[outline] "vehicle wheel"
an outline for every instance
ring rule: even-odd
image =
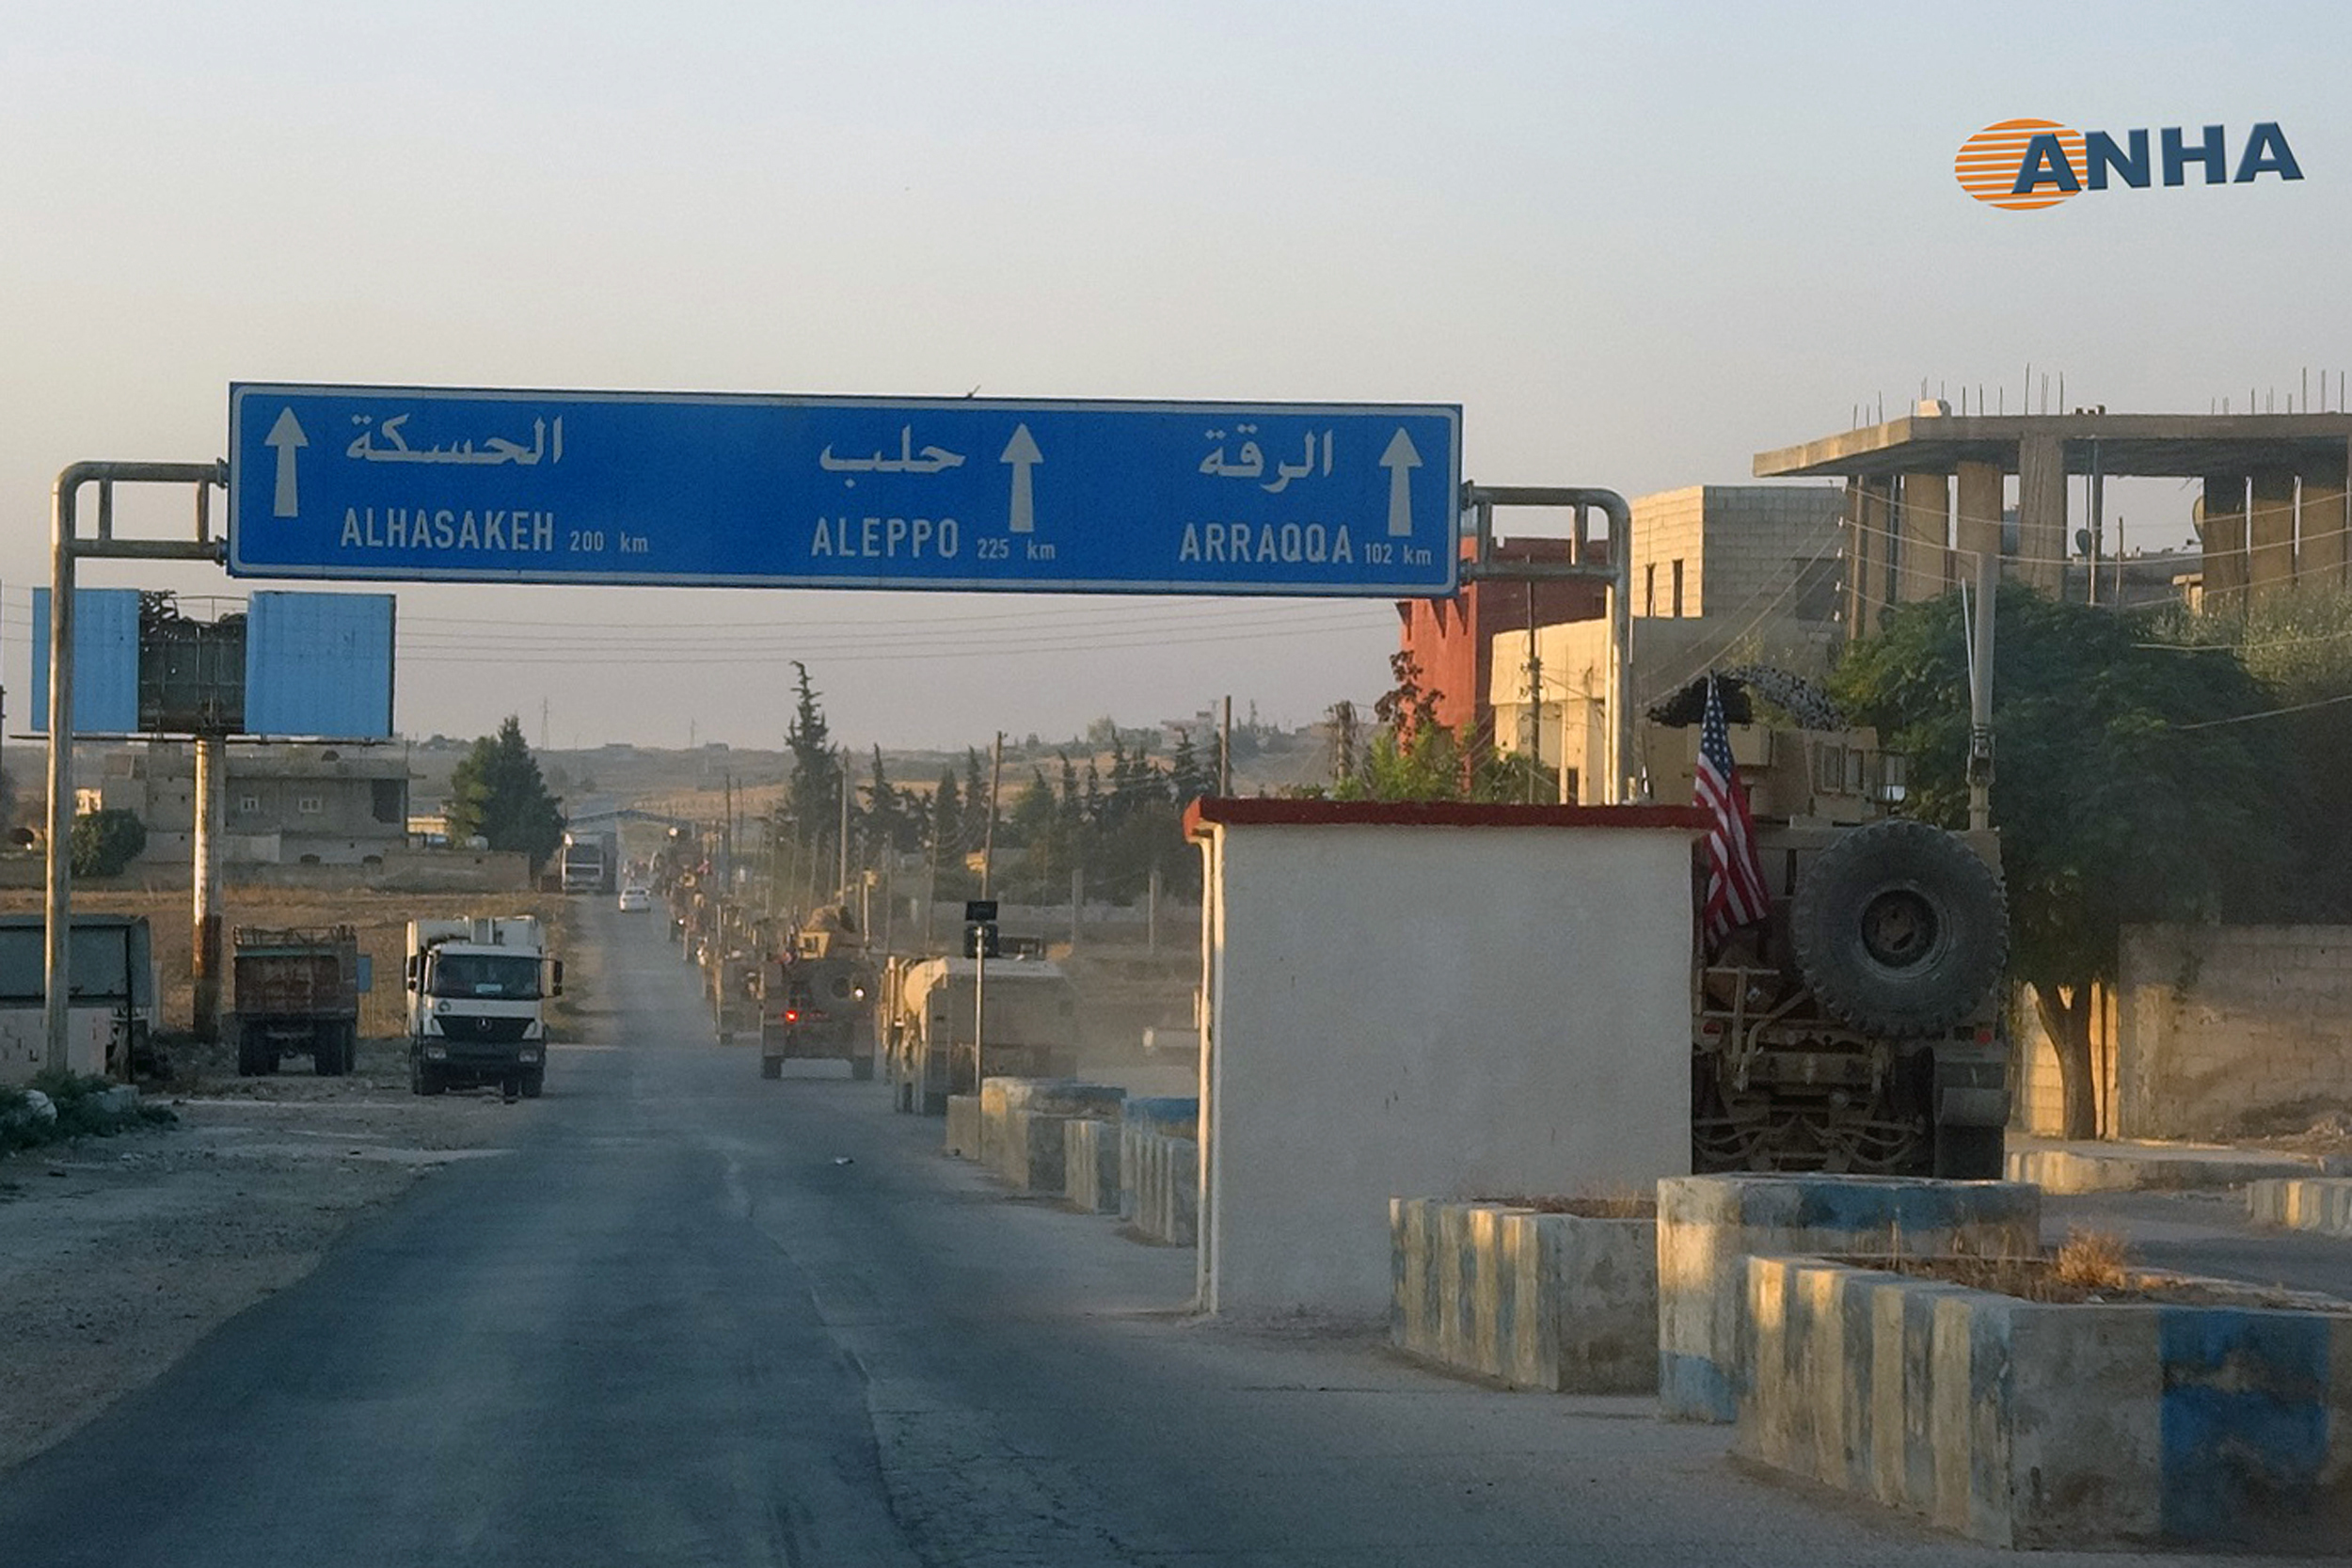
[[[314,1076],[338,1076],[343,1071],[342,1033],[339,1025],[323,1023],[314,1025],[311,1037],[311,1050]]]
[[[780,1080],[782,1073],[783,1059],[779,1057],[763,1056],[761,1060],[761,1074],[764,1080]]]
[[[544,1085],[544,1066],[528,1069],[520,1075],[519,1085],[521,1097],[527,1099],[536,1099],[542,1096]]]
[[[241,1076],[264,1076],[272,1070],[274,1064],[267,1052],[265,1043],[258,1032],[249,1028],[241,1031],[238,1043],[238,1071]]]
[[[1965,1019],[2000,976],[2007,956],[2007,911],[2002,889],[1991,867],[1958,836],[1916,821],[1887,819],[1853,829],[1822,851],[1800,878],[1790,907],[1790,933],[1800,970],[1827,1009],[1855,1028],[1900,1038],[1931,1035]]]
[[[1935,1129],[1934,1175],[1942,1179],[1967,1180],[1998,1180],[2006,1177],[2004,1130],[1996,1127],[1939,1126]]]
[[[852,1058],[850,1063],[851,1079],[860,1083],[873,1080],[875,1070],[874,1061],[870,1055],[860,1055]]]
[[[437,1096],[445,1092],[447,1083],[443,1070],[433,1065],[420,1060],[412,1062],[412,1092],[425,1096]]]

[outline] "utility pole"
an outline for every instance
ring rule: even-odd
[[[1970,727],[1966,774],[1969,789],[1969,827],[1973,832],[1990,830],[1990,787],[1993,772],[1992,691],[1999,556],[1994,549],[1980,551],[1976,562],[1976,585],[1970,656]]]
[[[985,822],[980,893],[981,899],[992,898],[993,853],[997,814],[997,800],[1001,781],[1004,733],[995,732],[992,752],[992,764],[988,803],[988,815]]]
[[[849,883],[850,846],[850,788],[849,754],[845,745],[836,752],[839,799],[837,862],[837,882],[842,897],[846,899]]]
[[[1232,698],[1229,693],[1222,700],[1218,768],[1218,796],[1229,799],[1232,794]]]
[[[218,1039],[223,960],[220,906],[220,847],[225,827],[225,741],[219,734],[199,734],[194,740],[193,917],[195,939],[192,966],[194,1031],[198,1038],[208,1043]]]
[[[1541,665],[1538,649],[1534,597],[1534,583],[1522,583],[1526,610],[1527,658],[1525,669],[1528,705],[1521,734],[1526,764],[1523,793],[1526,802],[1535,801],[1536,776],[1540,767],[1541,731]],[[1565,766],[1565,743],[1562,760]]]

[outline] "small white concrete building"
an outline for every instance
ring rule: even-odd
[[[1689,1172],[1692,844],[1706,819],[1695,808],[1358,803],[1260,799],[1199,800],[1186,822],[1206,855],[1204,951],[1207,1029],[1201,1066],[1200,1307],[1214,1312],[1371,1319],[1385,1313],[1391,1291],[1389,1198],[1646,1193],[1660,1178]]]

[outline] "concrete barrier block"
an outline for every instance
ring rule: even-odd
[[[1124,1088],[1072,1079],[1030,1079],[1006,1078],[989,1080],[989,1087],[998,1088],[1004,1107],[1051,1115],[1084,1116],[1119,1120],[1125,1097]]]
[[[1666,1179],[1660,1183],[1657,1243],[1659,1384],[1661,1414],[1669,1418],[1729,1423],[1735,1417],[1746,1307],[1744,1260],[1748,1256],[1810,1255],[1849,1256],[1972,1253],[1990,1256],[2037,1256],[2040,1249],[2041,1193],[2030,1185],[2013,1182],[1964,1182],[1893,1177],[1729,1175]]]
[[[1736,1447],[1750,1458],[1907,1511],[1995,1546],[2107,1549],[2152,1544],[2339,1553],[2352,1486],[2352,1311],[2313,1297],[2309,1305],[2045,1304],[1808,1258],[1749,1257],[1742,1267],[1750,1363],[1740,1381]]]
[[[1136,1231],[1149,1239],[1173,1244],[1193,1245],[1197,1239],[1199,1166],[1197,1143],[1129,1127],[1122,1127],[1122,1178],[1131,1170],[1134,1203],[1130,1217]]]
[[[1164,1135],[1198,1141],[1199,1102],[1198,1097],[1141,1097],[1126,1101],[1122,1107],[1122,1123]]]
[[[983,1161],[983,1145],[980,1099],[975,1096],[951,1096],[947,1098],[944,1146],[947,1153],[978,1163]]]
[[[2265,1153],[2227,1147],[2157,1143],[2066,1144],[2013,1137],[2005,1154],[2005,1173],[2011,1181],[2029,1182],[2056,1195],[2137,1190],[2187,1191],[2225,1189],[2265,1179],[2285,1179],[2320,1174],[2319,1157],[2286,1153]],[[2228,1064],[2215,1063],[2215,1071],[2223,1070]]]
[[[1636,1392],[1657,1386],[1656,1242],[1651,1222],[1549,1213],[1507,1205],[1392,1198],[1391,1343],[1409,1354],[1521,1387],[1586,1392]]]
[[[2250,1181],[2247,1193],[2249,1220],[2256,1225],[2312,1231],[2339,1236],[2352,1236],[2352,1178],[2278,1178]]]
[[[1120,1205],[1120,1148],[1118,1125],[1091,1118],[1078,1117],[1064,1121],[1064,1196],[1071,1206],[1086,1212],[1117,1213]]]
[[[999,1177],[1025,1194],[1061,1197],[1065,1191],[1065,1127],[1073,1118],[1061,1115],[1017,1108],[1007,1109],[998,1144],[998,1160],[993,1168]]]

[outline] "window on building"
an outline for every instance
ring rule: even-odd
[[[240,814],[248,815],[257,814],[261,808],[261,802],[259,795],[249,793],[239,796],[238,810]]]
[[[407,814],[406,783],[405,779],[380,779],[372,781],[372,816],[379,823],[405,824]]]
[[[298,798],[296,807],[298,813],[304,815],[318,815],[324,812],[324,798],[317,795],[306,795]]]
[[[1671,562],[1671,615],[1675,618],[1682,618],[1684,614],[1684,562],[1680,558]]]
[[[1652,562],[1645,566],[1644,613],[1645,617],[1655,617],[1657,613],[1656,569]]]

